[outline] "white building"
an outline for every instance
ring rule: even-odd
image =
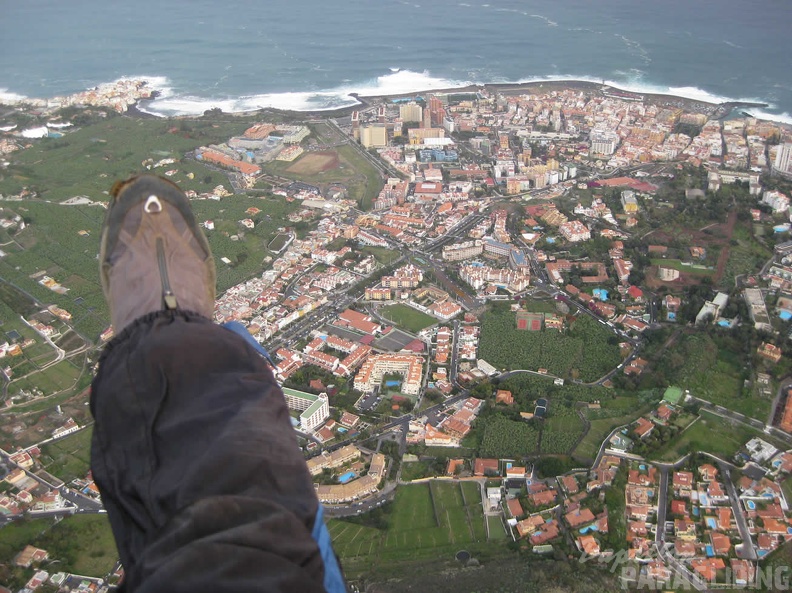
[[[323,393],[316,395],[288,388],[282,388],[287,404],[290,409],[300,411],[300,426],[302,431],[309,432],[320,426],[329,416],[329,406],[327,394]]]

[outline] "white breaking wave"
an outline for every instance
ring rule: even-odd
[[[23,101],[28,98],[26,96],[11,92],[5,88],[0,88],[0,103],[13,104],[18,102]]]
[[[162,93],[157,99],[140,105],[140,110],[150,114],[164,117],[178,115],[199,115],[210,109],[218,108],[226,112],[248,112],[268,108],[297,111],[325,111],[354,106],[361,103],[352,94],[364,97],[400,95],[440,89],[463,87],[474,83],[467,81],[451,80],[432,76],[428,71],[420,72],[390,68],[390,73],[379,77],[366,83],[345,85],[337,88],[322,91],[270,93],[234,98],[212,99],[188,95],[178,95],[171,90]]]

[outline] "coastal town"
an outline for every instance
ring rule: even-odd
[[[502,547],[531,558],[579,561],[609,571],[629,587],[710,590],[728,587],[772,586],[789,577],[784,543],[792,539],[792,367],[790,363],[792,304],[792,127],[751,117],[737,106],[633,93],[593,83],[493,86],[363,99],[358,107],[323,115],[261,113],[235,116],[234,133],[219,138],[221,112],[204,114],[217,137],[176,153],[151,148],[138,165],[184,186],[215,253],[221,284],[213,315],[216,323],[241,322],[265,351],[283,392],[339,557],[360,576],[369,559]],[[12,192],[0,190],[0,277],[19,302],[29,299],[24,315],[9,301],[0,335],[4,405],[12,416],[1,430],[0,534],[29,519],[103,514],[100,496],[83,461],[74,475],[60,475],[53,461],[71,439],[89,440],[91,418],[80,405],[99,351],[115,331],[80,301],[86,289],[78,265],[51,255],[36,261],[37,207],[104,212],[106,196],[75,194],[53,204],[38,183],[27,182]],[[92,121],[150,121],[134,111],[138,101],[156,101],[156,91],[143,80],[126,80],[69,97],[0,106],[0,170],[4,178],[22,179],[24,153],[74,138]],[[13,571],[27,580],[17,590],[107,591],[124,573],[114,557],[110,571],[86,577],[51,568],[52,551],[31,540],[14,552]],[[44,373],[72,360],[69,398],[47,406],[68,389]],[[86,219],[83,228],[68,229],[71,243],[98,236]],[[168,133],[188,138],[187,122],[176,119]],[[431,508],[431,526],[421,524],[412,508]],[[255,258],[252,274],[236,273]],[[393,517],[386,530],[377,522],[383,515]],[[97,252],[81,246],[88,262]]]

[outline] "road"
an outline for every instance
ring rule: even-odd
[[[725,482],[733,513],[743,544],[743,557],[753,561],[758,560],[758,556],[755,548],[752,542],[750,531],[747,525],[738,496],[730,475],[730,467],[719,461],[718,465]]]

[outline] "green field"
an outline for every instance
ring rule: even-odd
[[[719,346],[712,337],[702,332],[686,334],[674,345],[674,349],[665,356],[663,370],[670,383],[690,390],[692,395],[754,418],[765,420],[769,412],[771,403],[769,399],[752,397],[743,395],[743,369],[745,362],[740,353],[734,351],[734,343],[729,348],[723,345]]]
[[[24,569],[11,567],[12,559],[28,544],[45,549],[49,552],[50,559],[43,568],[51,573],[60,571],[95,577],[106,577],[114,567],[118,559],[118,554],[108,519],[106,514],[68,516],[56,524],[51,519],[23,519],[15,521],[0,529],[0,562],[4,584],[18,591],[33,574],[34,568]]]
[[[401,328],[413,333],[417,333],[425,328],[438,323],[437,319],[413,308],[407,305],[399,304],[380,307],[379,312],[384,318],[388,319]]]
[[[736,452],[749,440],[754,437],[759,437],[777,446],[786,449],[783,443],[778,443],[762,431],[757,430],[738,422],[728,420],[702,410],[699,420],[692,425],[674,441],[669,443],[651,454],[649,458],[664,461],[675,461],[689,452],[702,451],[709,452],[726,460],[730,461]]]
[[[705,269],[693,267],[692,265],[684,265],[679,259],[652,259],[651,262],[653,266],[661,266],[677,270],[682,273],[690,274],[692,275],[710,277],[715,275],[715,269]]]
[[[542,453],[553,454],[567,454],[574,447],[584,430],[584,424],[575,409],[559,405],[551,408],[551,415],[543,424],[541,436],[540,449]]]
[[[381,264],[385,266],[389,265],[392,262],[400,257],[399,252],[386,247],[366,246],[359,249],[360,253],[373,255],[376,260]]]
[[[330,520],[329,528],[335,548],[346,567],[364,571],[373,565],[430,558],[444,555],[451,559],[456,551],[487,542],[479,484],[471,482],[432,481],[428,483],[403,486],[398,489],[387,523],[387,529],[377,529],[342,520]]]
[[[69,133],[62,138],[34,142],[32,147],[14,154],[13,163],[0,183],[0,194],[17,193],[26,186],[36,191],[41,199],[57,202],[76,196],[87,196],[95,200],[107,200],[105,193],[116,179],[122,179],[141,172],[143,160],[170,157],[180,161],[185,153],[202,145],[224,142],[231,136],[242,132],[254,121],[252,117],[229,118],[229,122],[219,122],[206,119],[181,120],[177,123],[172,120],[153,118],[141,119],[119,116],[110,117]],[[224,174],[210,171],[195,161],[183,161],[155,171],[161,174],[170,167],[180,171],[172,179],[187,189],[202,191],[228,181]],[[188,177],[189,172],[194,174],[194,180]]]
[[[26,202],[24,208],[14,205],[30,222],[30,226],[16,236],[20,247],[13,249],[5,248],[8,255],[0,260],[0,277],[15,284],[44,305],[56,304],[73,314],[72,325],[92,341],[109,325],[109,316],[99,281],[97,261],[101,223],[105,212],[101,207],[79,206],[64,206],[55,203]],[[215,230],[206,233],[216,261],[218,290],[222,291],[261,272],[270,266],[264,259],[271,255],[266,246],[278,233],[286,218],[299,205],[287,203],[283,198],[255,198],[237,194],[219,200],[192,200],[191,205],[198,221],[214,220]],[[32,276],[39,272],[44,272],[70,290],[66,294],[60,295],[40,285]],[[8,300],[4,299],[15,311],[32,309],[30,303],[10,295]],[[252,217],[256,226],[251,230],[244,229],[238,221]],[[253,205],[262,211],[250,217],[245,211]],[[88,230],[89,236],[79,236],[78,230]],[[232,262],[228,265],[219,260],[224,257]]]
[[[494,541],[497,540],[506,540],[508,536],[500,516],[488,516],[486,517],[489,529],[489,539]]]
[[[595,381],[617,366],[621,361],[618,342],[612,334],[587,315],[577,316],[570,328],[561,333],[555,330],[535,331],[517,330],[515,313],[504,307],[496,307],[482,317],[479,356],[497,368],[537,370],[544,367],[552,375],[589,382]]]
[[[37,387],[46,396],[60,392],[70,390],[74,387],[84,371],[82,364],[85,356],[77,356],[76,358],[63,360],[51,366],[28,377],[13,381],[9,384],[8,393],[12,396],[24,390],[30,390]]]
[[[108,518],[106,514],[76,515],[65,519],[45,534],[37,544],[50,552],[51,557],[61,560],[59,570],[90,576],[101,577],[106,576],[113,568],[118,559],[118,554]]]
[[[646,413],[654,406],[650,404],[641,404],[636,397],[618,397],[611,400],[602,400],[602,410],[587,410],[586,414],[590,422],[589,430],[573,452],[574,457],[581,460],[593,460],[596,456],[603,441],[614,428],[631,422],[641,415]]]
[[[39,461],[46,471],[67,483],[76,478],[84,478],[88,471],[90,463],[90,450],[92,431],[92,427],[88,427],[57,441],[44,445],[42,449],[42,455]]]

